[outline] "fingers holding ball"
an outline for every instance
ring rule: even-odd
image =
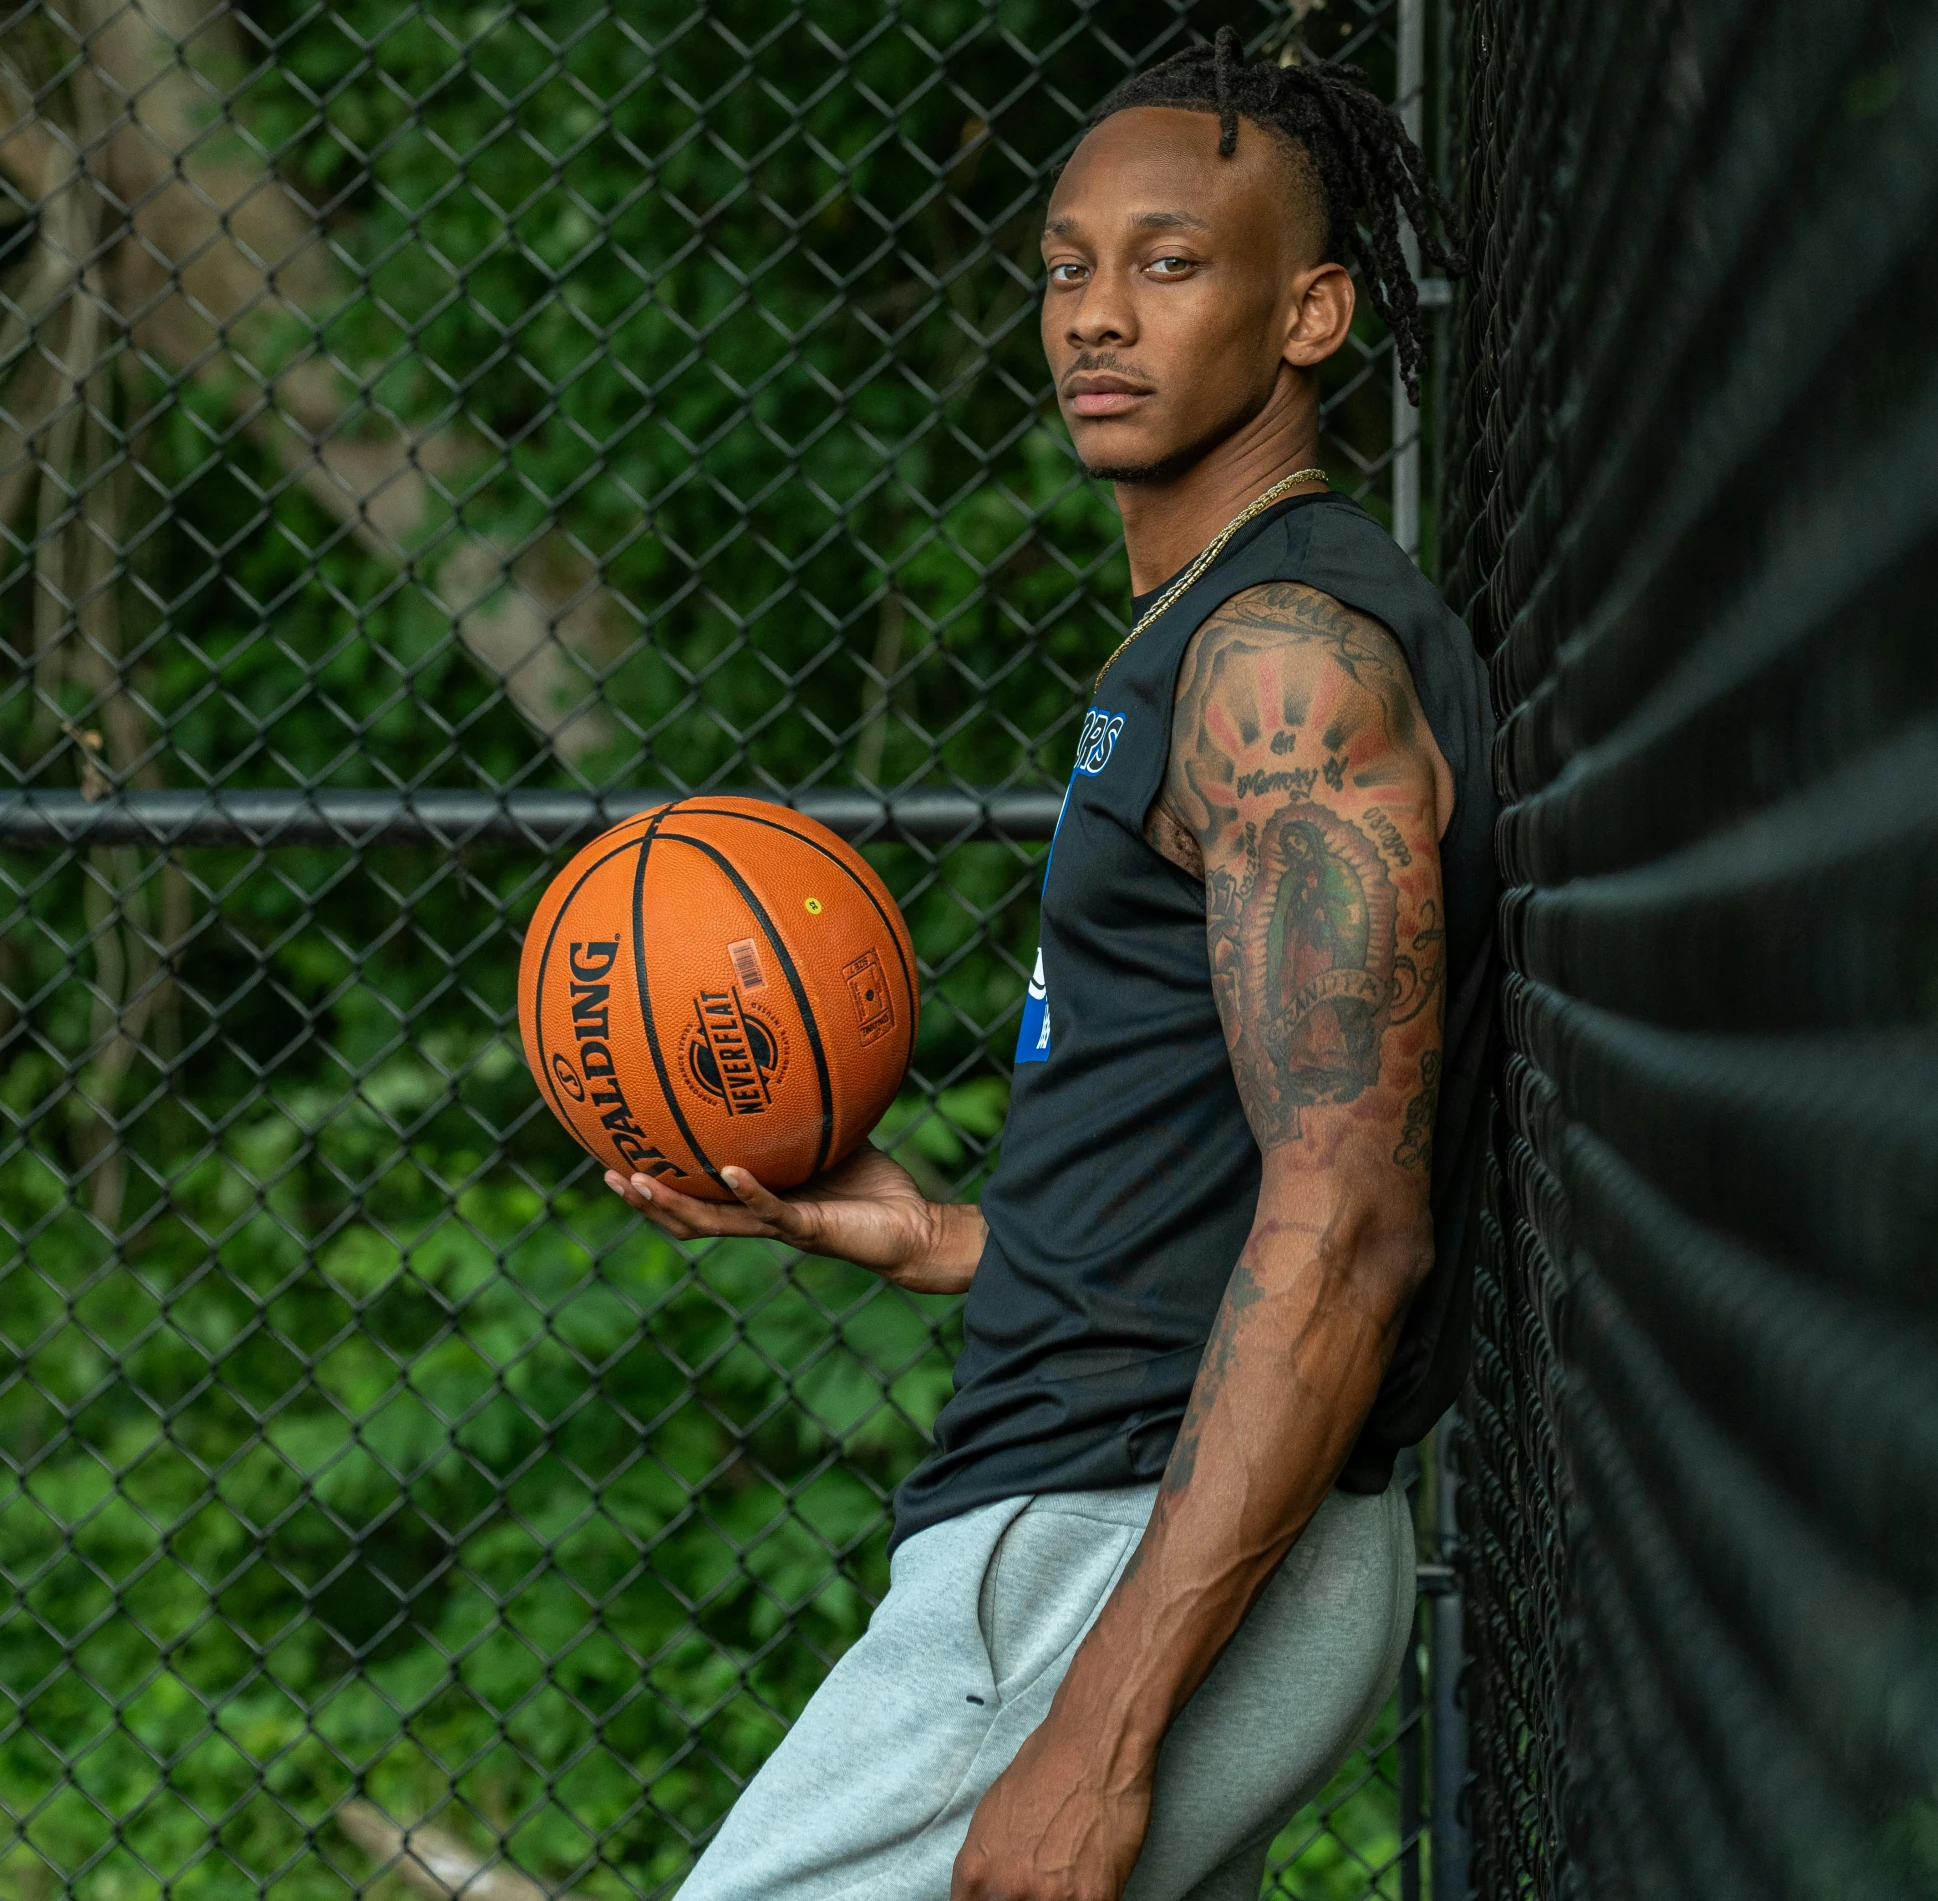
[[[787,1207],[753,1181],[743,1170],[725,1170],[723,1178],[741,1200],[737,1202],[702,1201],[641,1173],[627,1178],[614,1169],[605,1172],[606,1185],[625,1202],[673,1238],[683,1240],[718,1237],[747,1237],[784,1238],[792,1229]],[[782,1219],[777,1224],[757,1209],[777,1209]]]

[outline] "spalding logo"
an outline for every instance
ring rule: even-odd
[[[624,1094],[609,1041],[610,978],[618,957],[619,938],[570,943],[568,959],[572,1032],[578,1045],[579,1063],[592,1088],[590,1100],[616,1151],[631,1168],[658,1176],[679,1172],[644,1135]],[[585,1101],[585,1090],[571,1064],[562,1055],[554,1054],[550,1062],[556,1080],[575,1101]]]
[[[763,1013],[749,1007],[734,987],[721,992],[701,992],[695,1000],[696,1021],[685,1032],[682,1067],[691,1085],[735,1116],[763,1114],[772,1101],[772,1086],[786,1070],[785,1044],[777,1026]]]
[[[1100,775],[1110,761],[1116,741],[1125,727],[1125,717],[1093,707],[1087,712],[1076,755],[1076,770],[1090,776]]]

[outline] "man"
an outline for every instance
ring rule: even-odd
[[[785,1199],[731,1171],[740,1206],[696,1203],[642,1177],[608,1181],[671,1235],[760,1234],[861,1263],[910,1289],[968,1292],[965,1347],[932,1458],[901,1490],[890,1596],[726,1822],[683,1895],[862,1901],[1254,1901],[1271,1835],[1333,1772],[1386,1699],[1411,1625],[1413,1541],[1394,1460],[1442,1411],[1460,1378],[1467,1307],[1459,1254],[1473,1187],[1487,1024],[1492,811],[1485,681],[1464,629],[1367,515],[1327,491],[1318,469],[1316,369],[1349,335],[1355,253],[1416,393],[1421,339],[1396,216],[1448,267],[1419,158],[1392,115],[1343,69],[1246,65],[1230,32],[1123,87],[1103,108],[1057,183],[1044,232],[1043,340],[1079,457],[1116,488],[1136,595],[1131,635],[1100,673],[1045,878],[1041,945],[1000,1163],[979,1207],[932,1205],[876,1150]]]

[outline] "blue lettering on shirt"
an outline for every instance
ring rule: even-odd
[[[1015,1057],[1016,1064],[1048,1061],[1051,1048],[1051,1019],[1042,953],[1039,946],[1025,1001]],[[1100,775],[1108,764],[1125,725],[1124,716],[1093,707],[1087,711],[1076,754],[1074,772],[1092,776]],[[1067,787],[1045,865],[1045,886],[1068,801]]]
[[[1087,714],[1077,750],[1075,771],[1091,776],[1100,775],[1110,761],[1116,741],[1124,729],[1125,717],[1092,707]]]

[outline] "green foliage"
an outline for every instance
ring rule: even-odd
[[[7,1445],[29,1471],[0,1505],[0,1569],[20,1587],[0,1625],[0,1676],[9,1694],[0,1779],[38,1857],[78,1869],[116,1833],[105,1872],[145,1866],[180,1895],[233,1893],[240,1874],[260,1879],[347,1795],[360,1791],[406,1817],[458,1800],[516,1837],[534,1867],[575,1875],[588,1851],[646,1885],[683,1865],[682,1835],[708,1822],[860,1625],[884,1582],[882,1497],[913,1457],[947,1380],[941,1313],[832,1263],[785,1268],[762,1245],[718,1246],[691,1265],[601,1194],[545,1193],[498,1170],[447,1199],[423,1155],[399,1155],[376,1119],[436,1099],[444,1079],[414,1054],[397,1054],[371,1074],[372,1116],[329,1114],[321,1096],[248,1118],[181,1186],[177,1219],[224,1240],[207,1259],[177,1247],[107,1274],[88,1263],[79,1216],[58,1217],[7,1281],[11,1339],[45,1343],[4,1408]],[[342,1176],[371,1182],[356,1221],[315,1223]],[[318,1862],[290,1893],[341,1891]],[[237,1162],[268,1188],[245,1195]],[[502,1045],[480,1070],[514,1068]]]
[[[0,863],[13,906],[0,954],[0,1794],[18,1832],[0,1847],[0,1894],[316,1900],[353,1891],[368,1864],[327,1819],[351,1795],[443,1823],[590,1898],[668,1885],[886,1588],[884,1504],[947,1395],[955,1317],[846,1268],[740,1243],[682,1254],[627,1219],[537,1104],[510,1028],[518,931],[558,860],[532,852],[112,850]],[[424,578],[381,559],[236,425],[249,377],[124,378],[108,399],[141,467],[121,498],[117,686],[43,671],[71,729],[35,710],[32,564],[0,577],[0,767],[25,784],[79,783],[82,729],[137,709],[144,783],[264,785],[1060,783],[1091,670],[1119,636],[1126,583],[1113,515],[1044,421],[1030,217],[1072,114],[1142,56],[1143,8],[1104,8],[1081,34],[1050,0],[599,6],[251,0],[235,45],[196,53],[234,102],[208,136],[308,195],[339,254],[341,295],[276,336],[283,363],[327,351],[369,392],[345,431],[461,418],[476,456],[418,532],[428,573],[455,528],[519,549],[557,531],[620,603],[622,639],[595,655],[615,725],[596,756],[561,764],[462,645]],[[880,1134],[935,1193],[973,1194],[991,1159],[1033,929],[1038,853],[993,845],[870,849],[907,911],[926,973],[916,1070]],[[1300,1861],[1303,1892],[1355,1897],[1392,1854],[1391,1799],[1373,1783]]]

